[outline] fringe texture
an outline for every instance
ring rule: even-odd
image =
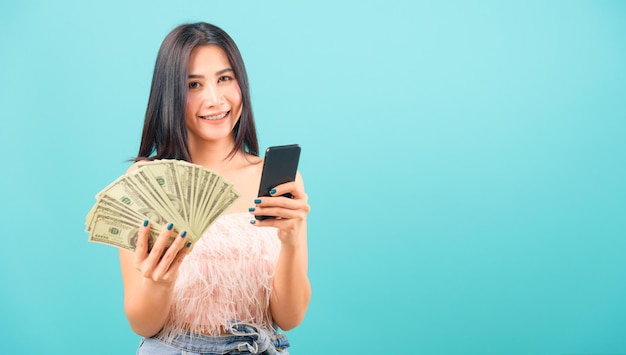
[[[269,308],[269,302],[272,289],[272,281],[280,249],[276,228],[252,226],[249,222],[252,216],[248,213],[232,213],[221,216],[204,234],[196,243],[191,252],[181,264],[179,276],[175,286],[173,303],[168,320],[158,336],[166,342],[189,331],[193,334],[218,335],[231,327],[229,323],[234,320],[247,322],[266,329],[274,329]]]

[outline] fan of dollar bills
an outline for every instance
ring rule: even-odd
[[[156,160],[137,163],[137,169],[118,178],[96,195],[96,202],[86,217],[86,230],[89,234],[89,241],[106,244],[133,251],[135,250],[139,228],[145,219],[150,221],[151,228],[149,242],[149,250],[165,224],[170,223],[175,224],[170,242],[184,229],[192,242],[197,241],[204,231],[234,202],[239,198],[239,194],[230,183],[216,173],[201,166],[178,160]]]

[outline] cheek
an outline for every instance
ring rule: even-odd
[[[233,111],[234,109],[237,113],[237,119],[241,118],[241,113],[243,105],[242,106],[241,97],[241,89],[240,91],[238,86],[237,89],[238,90],[234,90],[231,102],[233,106]]]
[[[197,105],[198,101],[197,97],[196,97],[192,95],[188,95],[186,102],[185,111],[187,116],[195,116],[195,112]]]
[[[186,108],[188,108],[188,109],[194,106],[194,100],[195,102],[193,95],[188,95],[186,101]]]
[[[242,101],[242,96],[241,91],[238,85],[234,85],[236,86],[233,86],[232,90],[229,95],[229,100],[233,106],[237,107],[239,111],[241,109]]]

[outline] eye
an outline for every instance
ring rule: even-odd
[[[233,77],[226,75],[224,75],[219,77],[218,82],[225,82],[233,80]]]
[[[199,82],[195,81],[191,81],[193,82],[189,82],[188,87],[190,89],[196,89],[200,87],[201,86]]]

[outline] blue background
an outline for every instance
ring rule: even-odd
[[[308,2],[196,1],[3,1],[0,6],[0,170],[1,237],[0,324],[1,352],[64,354],[133,354],[139,341],[127,325],[122,306],[122,288],[116,248],[88,243],[83,222],[97,192],[124,172],[137,150],[155,57],[162,39],[176,24],[203,20],[223,27],[239,45],[247,65],[262,147],[298,142],[304,148],[300,166],[310,197],[310,276],[315,292],[304,324],[289,333],[294,354],[626,354],[626,1],[425,2],[415,1],[312,1]]]

